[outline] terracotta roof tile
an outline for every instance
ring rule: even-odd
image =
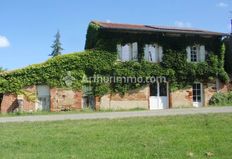
[[[218,32],[216,32],[204,30],[190,28],[172,27],[163,26],[147,25],[128,24],[112,23],[102,22],[96,21],[92,21],[92,23],[94,23],[100,26],[101,28],[106,29],[118,30],[139,31],[143,31],[158,32],[175,33],[192,34],[208,35],[223,36],[228,36],[229,34]]]

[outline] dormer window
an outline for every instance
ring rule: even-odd
[[[187,56],[187,61],[190,62],[204,62],[205,60],[206,51],[205,50],[205,46],[203,45],[192,45],[194,46],[189,46],[186,48]]]
[[[138,59],[138,47],[137,42],[133,42],[135,43],[128,43],[124,45],[118,44],[117,47],[118,59],[122,61],[129,61],[133,60],[137,61]]]
[[[146,44],[144,48],[144,59],[147,61],[156,63],[161,62],[162,62],[163,52],[162,47],[157,44]]]

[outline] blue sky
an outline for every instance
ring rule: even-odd
[[[64,49],[63,53],[69,53],[84,50],[85,37],[88,24],[91,20],[108,21],[121,23],[144,24],[191,27],[229,33],[230,31],[230,15],[229,11],[232,10],[232,0],[141,0],[55,0],[0,0],[0,66],[9,70],[23,67],[35,63],[39,63],[48,59],[51,52],[51,46],[53,42],[55,33],[59,28],[61,35],[61,41]]]

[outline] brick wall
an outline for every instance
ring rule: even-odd
[[[171,96],[172,100],[171,103],[171,107],[175,108],[178,107],[192,107],[192,88],[186,88],[188,89],[179,90],[172,92],[171,91]],[[204,83],[203,86],[203,106],[207,106],[209,105],[209,101],[213,95],[217,92],[216,87],[216,83],[214,82],[210,82],[208,83]],[[219,86],[219,92],[225,93],[232,90],[232,85],[230,84],[226,84],[220,83]]]
[[[130,91],[123,96],[119,94],[108,94],[101,97],[100,102],[100,109],[114,109],[112,110],[119,109],[130,109],[139,108],[148,109],[149,92],[149,88],[147,85],[146,87],[142,87],[142,88]]]
[[[16,108],[18,107],[17,98],[18,97],[14,94],[4,94],[3,97],[1,105],[1,112],[4,113],[11,112]]]
[[[188,88],[186,89],[178,90],[170,93],[170,94],[172,101],[171,99],[170,104],[172,108],[183,107],[192,107],[192,88]]]
[[[109,94],[105,95],[100,98],[96,97],[96,109],[129,109],[138,108],[149,109],[149,86],[146,86],[139,89],[133,90],[127,93],[123,97],[119,94]],[[58,88],[51,88],[50,91],[50,110],[53,111],[69,110],[78,109],[82,109],[82,93],[77,91],[70,90]],[[186,88],[188,89],[179,90],[170,93],[170,106],[174,108],[179,107],[192,107],[192,88]],[[17,96],[14,94],[4,94],[1,105],[1,112],[5,113],[14,111],[18,107]],[[206,106],[208,105],[210,99],[216,91],[216,83],[207,83],[202,87],[204,88],[203,95],[204,95],[203,100],[203,105]],[[25,111],[36,111],[36,103],[28,101],[24,96],[23,109]],[[221,83],[219,92],[223,92],[232,91],[232,84],[228,84],[226,85]],[[36,86],[32,86],[24,89],[32,93],[36,93]]]
[[[80,109],[82,108],[82,93],[77,91],[68,90],[57,88],[53,88],[51,89],[50,90],[50,110],[53,111],[69,110]],[[17,95],[15,94],[5,94],[4,93],[3,98],[1,105],[1,112],[4,113],[9,112],[13,112],[19,105],[17,99]],[[37,102],[34,102],[28,101],[26,97],[24,95],[23,102],[23,111],[27,111],[25,112],[32,111],[36,111],[37,109]],[[32,86],[24,89],[24,90],[28,91],[32,93],[36,94],[36,86]]]
[[[30,111],[36,111],[35,106],[35,102],[29,101],[24,97],[23,110],[27,112]],[[31,92],[29,93],[34,93],[32,94],[36,95],[36,86],[30,86],[32,87],[28,87],[24,90]]]
[[[19,106],[17,100],[17,95],[15,94],[11,94],[7,93],[9,94],[4,94],[3,97],[1,105],[1,112],[3,113],[12,112]],[[35,103],[27,100],[25,96],[24,98],[23,103],[23,110],[26,111],[35,111]],[[36,87],[34,86],[30,86],[32,87],[28,87],[23,90],[25,90],[32,93],[36,93]]]
[[[70,110],[82,109],[82,93],[78,91],[69,90],[65,89],[57,88],[53,88],[51,89],[50,90],[51,102],[50,106],[50,110],[53,111]]]

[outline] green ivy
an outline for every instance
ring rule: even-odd
[[[222,43],[221,38],[220,36],[210,37],[212,38],[203,37],[196,35],[193,36],[185,35],[184,34],[177,37],[175,35],[171,36],[168,35],[164,33],[145,32],[139,31],[134,31],[128,32],[130,31],[117,30],[113,30],[101,28],[97,23],[91,22],[89,25],[87,32],[86,38],[85,49],[92,49],[103,50],[111,52],[116,52],[116,45],[120,43],[121,44],[131,43],[134,42],[138,42],[138,51],[140,54],[139,59],[142,60],[143,58],[143,49],[146,43],[147,44],[152,43],[156,43],[160,45],[165,49],[169,49],[177,51],[182,51],[182,49],[195,44],[200,44],[205,45],[206,50],[209,52],[213,52],[217,55],[220,55],[220,48]]]
[[[224,81],[228,80],[227,74],[225,72],[220,66],[219,59],[216,55],[209,56],[206,62],[198,63],[187,63],[186,56],[184,51],[180,52],[168,50],[164,53],[163,62],[159,64],[157,63],[152,63],[144,61],[138,62],[134,61],[122,62],[116,60],[116,53],[90,50],[84,52],[58,56],[54,58],[50,59],[46,62],[41,64],[33,65],[26,67],[26,68],[0,74],[0,93],[16,92],[25,87],[33,85],[44,84],[54,87],[67,87],[64,79],[71,71],[71,76],[76,79],[72,84],[70,88],[77,90],[81,90],[83,85],[91,85],[95,95],[103,95],[109,92],[124,93],[132,89],[138,88],[148,84],[146,83],[127,83],[123,82],[115,83],[107,83],[95,82],[93,81],[89,83],[83,82],[83,76],[91,77],[95,75],[122,77],[120,76],[129,77],[141,77],[144,79],[148,77],[153,77],[166,76],[171,85],[171,90],[186,87],[193,83],[196,79],[203,82],[211,79],[211,77],[218,77]]]
[[[142,74],[138,74],[143,77],[151,72],[158,76],[161,75],[161,72],[168,77],[171,85],[171,90],[180,89],[185,87],[189,87],[193,82],[197,81],[206,82],[213,79],[218,78],[224,82],[228,82],[229,78],[227,74],[224,69],[225,47],[221,40],[221,36],[210,37],[212,38],[203,37],[196,35],[192,36],[184,35],[184,34],[177,37],[168,35],[164,33],[157,33],[137,31],[133,31],[113,30],[101,28],[97,23],[91,22],[88,29],[86,37],[86,44],[85,48],[88,49],[106,50],[110,52],[116,52],[116,45],[120,43],[121,44],[131,43],[134,42],[138,42],[139,64],[137,64],[143,68]],[[159,65],[160,64],[153,64],[144,62],[144,49],[145,44],[156,43],[163,46],[164,52],[163,62]],[[185,47],[197,44],[205,45],[206,50],[209,54],[206,58],[206,62],[192,63],[187,62],[186,52]],[[135,62],[126,62],[118,66],[117,71],[125,75],[129,72],[133,74],[133,71],[135,76],[140,72],[139,67],[136,69],[133,68],[136,66]],[[116,91],[123,92],[130,90],[128,89],[136,88],[139,84],[120,84],[122,85],[115,84]],[[166,73],[169,72],[170,74]]]
[[[218,78],[225,82],[228,82],[229,78],[223,67],[224,63],[225,50],[219,38],[212,38],[210,39],[197,37],[173,37],[169,38],[165,35],[161,34],[135,33],[117,33],[109,31],[103,31],[98,25],[91,23],[88,29],[85,49],[93,49],[82,52],[58,56],[50,59],[44,63],[32,65],[25,68],[9,72],[0,73],[0,93],[15,93],[28,86],[34,85],[45,84],[51,87],[59,87],[64,88],[68,87],[64,80],[69,73],[75,80],[69,88],[76,90],[81,90],[84,85],[92,85],[94,95],[103,95],[110,92],[123,94],[128,91],[148,84],[146,83],[127,83],[123,82],[115,83],[104,83],[93,81],[89,82],[83,81],[83,76],[91,77],[95,75],[121,77],[119,76],[140,77],[144,79],[148,77],[154,77],[165,76],[170,83],[171,90],[179,89],[190,86],[193,82],[198,81],[206,82],[213,79]],[[134,42],[134,38],[138,42],[139,50],[139,61],[133,61],[123,62],[117,61],[116,44],[121,43]],[[206,58],[206,62],[192,63],[188,63],[184,48],[189,45],[197,43],[198,42],[205,45],[209,54]],[[143,60],[143,48],[146,43],[150,43],[157,42],[164,47],[163,54],[164,52],[163,62],[159,63],[151,63]]]
[[[25,68],[9,72],[4,72],[0,74],[0,93],[8,93],[17,92],[21,89],[28,86],[35,85],[44,84],[48,85],[52,87],[67,87],[65,82],[65,78],[68,74],[69,70],[71,72],[71,76],[76,79],[70,88],[78,90],[82,88],[82,79],[84,74],[91,76],[95,74],[103,74],[107,72],[110,72],[112,64],[116,59],[116,56],[103,51],[99,52],[100,51],[85,51],[87,52],[76,53],[65,55],[58,56],[48,60],[44,63],[40,64],[32,65]]]
[[[224,66],[227,73],[232,77],[232,63],[231,65],[232,57],[232,36],[229,37],[224,39],[225,47],[225,61]]]

